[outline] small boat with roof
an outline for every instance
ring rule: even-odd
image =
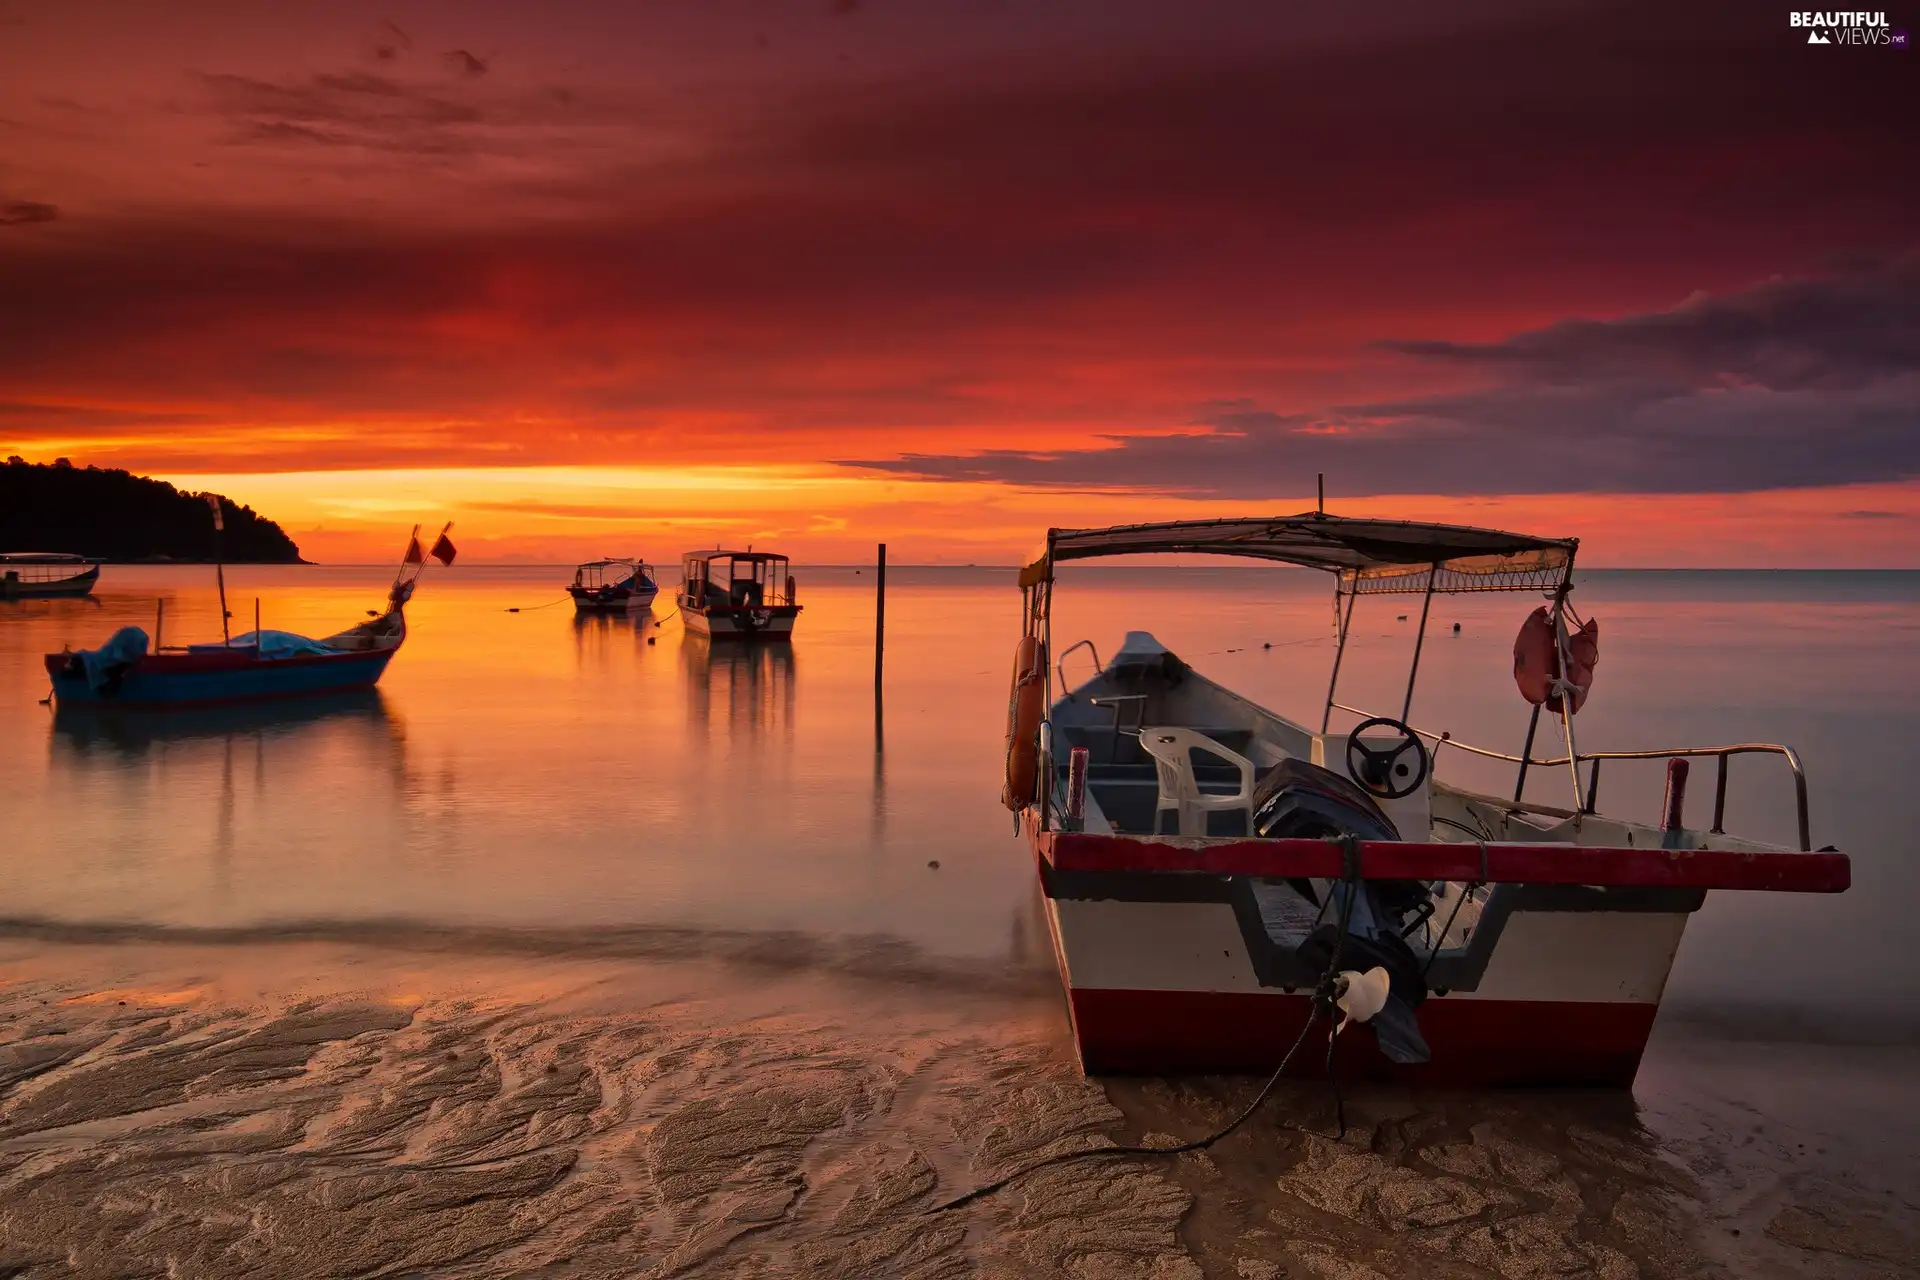
[[[0,553],[0,600],[85,597],[91,592],[100,575],[100,562],[75,554],[42,552]]]
[[[373,687],[408,635],[404,614],[428,556],[450,565],[456,554],[446,526],[424,555],[415,527],[383,610],[369,610],[368,620],[319,639],[260,627],[257,601],[254,630],[216,642],[170,646],[164,642],[164,603],[156,610],[154,635],[137,626],[120,627],[99,649],[52,653],[43,658],[59,706],[119,706],[158,709],[220,705],[299,695],[328,694]],[[227,612],[223,568],[220,572],[220,604],[225,632]]]
[[[711,637],[789,641],[801,607],[796,600],[796,582],[789,570],[789,558],[778,553],[756,552],[750,548],[744,551],[716,549],[687,552],[683,559],[683,581],[677,601],[688,632]]]
[[[1657,749],[1591,750],[1576,743],[1575,718],[1593,688],[1599,625],[1573,612],[1575,541],[1465,527],[1311,514],[1053,531],[1020,576],[1023,626],[1011,685],[1004,799],[1032,848],[1081,1064],[1089,1073],[1320,1069],[1456,1085],[1548,1084],[1626,1086],[1633,1081],[1689,919],[1712,891],[1839,893],[1851,883],[1847,856],[1811,847],[1804,773],[1792,747],[1763,741]],[[1064,662],[1052,662],[1051,607],[1058,565],[1104,556],[1224,555],[1325,570],[1333,579],[1337,642],[1319,724],[1285,718],[1209,678],[1144,631],[1132,631],[1091,676],[1069,687]],[[1518,754],[1471,745],[1410,719],[1428,611],[1436,594],[1530,592],[1545,600],[1524,622],[1513,652],[1516,683],[1531,711]],[[1359,597],[1421,597],[1420,626],[1401,706],[1379,715],[1338,701],[1340,668]],[[1798,848],[1727,834],[1727,775],[1735,763],[1774,766],[1797,800]],[[1668,792],[1656,823],[1610,816],[1597,809],[1602,764],[1612,773],[1628,761],[1665,762]],[[1436,762],[1464,754],[1513,768],[1512,794],[1478,792],[1436,777]],[[1689,767],[1714,770],[1711,823],[1684,821]],[[1556,804],[1525,797],[1528,776],[1566,788]],[[1536,756],[1543,714],[1560,744]]]
[[[639,558],[603,558],[578,565],[574,580],[567,589],[579,613],[619,613],[649,608],[659,590],[653,569]]]

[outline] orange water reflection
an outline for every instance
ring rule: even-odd
[[[530,931],[558,946],[613,930],[887,940],[925,955],[1044,968],[1030,860],[996,801],[1017,594],[1007,571],[896,570],[891,581],[884,722],[872,691],[872,579],[847,570],[800,573],[806,610],[792,647],[720,645],[686,636],[667,601],[654,616],[577,619],[559,597],[565,570],[434,569],[409,612],[411,636],[376,694],[366,699],[128,721],[49,713],[37,655],[64,642],[96,643],[121,624],[148,625],[162,596],[173,639],[218,635],[217,609],[203,569],[108,569],[97,604],[41,602],[0,615],[0,766],[9,780],[6,914],[17,919],[209,929],[390,927],[436,938],[457,930]],[[1910,942],[1898,906],[1920,892],[1920,873],[1901,851],[1918,814],[1909,781],[1920,768],[1908,723],[1920,704],[1920,674],[1908,658],[1920,624],[1920,585],[1914,578],[1598,575],[1578,595],[1604,635],[1595,696],[1578,724],[1583,746],[1639,747],[1754,739],[1791,741],[1807,756],[1815,838],[1856,854],[1856,890],[1840,900],[1718,895],[1695,923],[1675,977],[1677,995],[1729,1005],[1760,996],[1821,1004],[1850,963],[1885,999],[1920,1000]],[[1129,627],[1146,627],[1208,674],[1293,717],[1317,722],[1332,651],[1333,617],[1325,584],[1315,576],[1235,568],[1181,574],[1123,567],[1065,574],[1056,601],[1056,649],[1086,636],[1108,655]],[[1527,714],[1509,679],[1511,633],[1533,600],[1506,596],[1437,601],[1412,719],[1468,741],[1517,750]],[[241,568],[229,574],[236,615],[249,616],[257,595],[267,625],[324,634],[380,601],[385,575],[372,570]],[[1341,681],[1343,701],[1398,711],[1417,606],[1363,601]],[[1740,762],[1729,791],[1730,826],[1768,839],[1792,838],[1791,793],[1763,762]],[[1606,777],[1603,806],[1649,815],[1659,800],[1659,762]],[[1441,757],[1441,775],[1492,791],[1512,785],[1506,768],[1455,754]],[[1535,777],[1528,794],[1553,803],[1564,777]]]

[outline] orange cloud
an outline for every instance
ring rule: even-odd
[[[1049,526],[1069,527],[1311,509],[1308,486],[1277,486],[1268,499],[1230,501],[1028,490],[990,482],[948,483],[877,478],[820,466],[614,468],[467,468],[304,473],[170,474],[163,477],[185,488],[216,490],[277,517],[310,559],[338,563],[381,563],[396,555],[411,524],[454,520],[463,563],[498,561],[571,563],[603,554],[639,554],[667,564],[692,547],[746,541],[776,547],[807,563],[866,563],[883,540],[892,559],[905,563],[1012,564],[1033,548]],[[1920,485],[1903,483],[1738,494],[1433,496],[1387,495],[1329,500],[1338,513],[1477,524],[1582,539],[1581,562],[1597,567],[1908,567],[1920,538]]]

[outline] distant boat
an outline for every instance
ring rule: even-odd
[[[790,640],[800,607],[795,600],[795,582],[789,571],[788,557],[775,553],[713,549],[689,552],[683,557],[683,584],[677,601],[688,632],[715,638]]]
[[[168,647],[162,643],[163,612],[157,612],[155,636],[136,626],[121,627],[100,649],[47,654],[44,663],[60,706],[134,706],[161,708],[219,705],[290,696],[368,689],[377,682],[407,636],[404,609],[426,564],[415,528],[383,611],[371,611],[369,620],[320,639],[259,628],[257,605],[255,630],[220,642]],[[444,528],[428,554],[450,565],[455,553]]]
[[[631,558],[604,558],[578,565],[573,583],[567,589],[578,611],[586,613],[623,612],[650,607],[658,591],[653,569],[640,560]]]
[[[99,577],[100,563],[81,556],[62,553],[17,552],[0,554],[0,599],[10,600],[39,598],[84,597],[90,593]]]

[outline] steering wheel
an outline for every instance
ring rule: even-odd
[[[1426,781],[1430,766],[1430,756],[1418,734],[1401,721],[1386,717],[1373,717],[1362,722],[1351,731],[1347,739],[1346,760],[1349,775],[1362,789],[1379,798],[1396,799],[1411,795]],[[1389,728],[1397,731],[1399,741],[1376,747],[1363,741],[1362,732],[1373,728]],[[1412,761],[1402,759],[1411,752]]]

